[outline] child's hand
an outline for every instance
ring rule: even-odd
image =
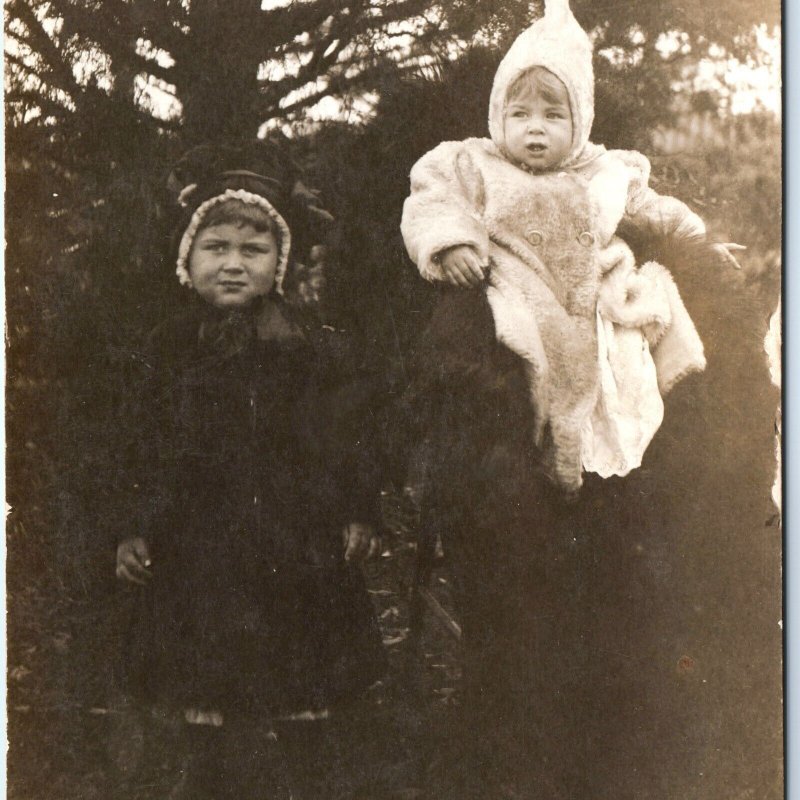
[[[117,546],[117,556],[116,576],[123,580],[141,585],[145,585],[152,577],[152,573],[148,569],[151,564],[148,545],[142,537],[134,537],[125,540]]]
[[[352,522],[344,526],[343,533],[343,542],[345,549],[345,561],[361,561],[371,558],[380,551],[380,539],[376,534],[372,525],[356,522]]]
[[[460,245],[446,249],[440,254],[438,259],[442,269],[444,280],[451,284],[466,288],[473,288],[478,286],[485,280],[486,266],[481,261],[475,249],[468,245]]]
[[[741,265],[739,264],[732,251],[743,251],[747,249],[745,246],[730,242],[732,243],[719,243],[712,246],[713,251],[719,256],[723,264],[727,266],[731,266],[736,269],[741,269]]]

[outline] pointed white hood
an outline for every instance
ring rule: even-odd
[[[566,86],[571,107],[573,126],[572,149],[562,166],[572,166],[580,157],[588,142],[594,116],[594,80],[592,62],[592,43],[571,12],[568,0],[545,0],[545,14],[517,38],[502,61],[496,73],[490,98],[489,119],[490,136],[501,152],[506,153],[503,119],[503,112],[509,87],[520,74],[534,67],[544,67],[558,77]]]

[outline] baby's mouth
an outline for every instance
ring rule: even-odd
[[[526,148],[529,152],[534,153],[541,153],[545,151],[546,147],[544,144],[536,143],[526,145]]]

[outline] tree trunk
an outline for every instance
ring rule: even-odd
[[[191,7],[191,30],[186,49],[176,56],[177,90],[184,109],[184,135],[187,144],[255,136],[261,121],[258,112],[258,92],[259,42],[254,34],[261,11],[259,0],[194,0]]]

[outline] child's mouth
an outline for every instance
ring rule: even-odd
[[[543,144],[530,144],[526,146],[527,150],[532,153],[537,154],[544,152],[546,150],[546,146]]]

